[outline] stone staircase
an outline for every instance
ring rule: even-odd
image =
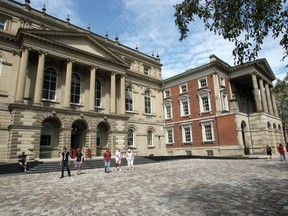
[[[60,161],[45,161],[37,164],[37,165],[30,168],[27,171],[28,174],[42,173],[53,172],[61,172],[61,170]],[[104,170],[104,164],[102,159],[85,159],[82,165],[82,170],[89,169],[96,169],[103,168]],[[157,161],[148,158],[140,157],[136,157],[134,163],[136,165],[152,163],[157,163]],[[71,161],[70,167],[71,171],[76,170],[73,161]],[[115,167],[115,161],[113,158],[111,161],[111,168]],[[127,163],[125,159],[122,159],[122,166],[127,166]]]

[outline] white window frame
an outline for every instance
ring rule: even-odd
[[[222,109],[224,111],[229,111],[228,95],[228,93],[226,91],[222,90],[220,92],[221,97]]]
[[[181,117],[190,116],[190,98],[187,96],[183,97],[181,97],[180,100],[180,109]],[[184,104],[182,103],[187,102],[187,107],[188,105],[187,110],[188,108],[188,113],[184,113]]]
[[[198,89],[209,87],[208,86],[207,78],[205,76],[204,78],[198,79]],[[202,81],[205,81],[206,85],[201,85],[203,84]]]
[[[152,113],[152,104],[151,95],[150,91],[146,90],[144,93],[144,108],[145,114],[151,115]],[[148,111],[150,112],[147,112]]]
[[[171,93],[170,89],[166,89],[165,91],[164,89],[164,98],[166,98],[171,97]]]
[[[181,124],[182,136],[182,141],[184,144],[188,144],[189,142],[189,144],[193,142],[192,135],[192,125],[190,124],[183,124],[182,126]],[[185,139],[187,138],[187,137],[188,134],[190,140]],[[186,133],[188,129],[189,133],[189,134]]]
[[[71,83],[70,98],[70,103],[73,104],[80,104],[81,102],[81,76],[77,73],[73,72],[75,73],[72,73]],[[77,76],[79,79],[79,85],[78,87],[78,83],[74,83],[74,86],[73,83],[73,76]],[[78,95],[79,97],[79,101],[75,101],[75,99]],[[75,90],[77,90],[78,88],[79,87],[79,95],[77,94],[78,92],[75,92]],[[73,97],[72,96],[72,89],[74,92]],[[77,80],[78,82],[78,79]]]
[[[154,131],[150,129],[147,131],[147,146],[153,146],[154,140]]]
[[[42,91],[42,99],[46,101],[54,101],[56,100],[57,92],[57,83],[58,79],[57,79],[58,77],[56,69],[54,67],[48,66],[50,67],[46,67],[44,71],[43,84]],[[52,90],[51,85],[53,81],[51,81],[51,78],[54,77],[54,76],[50,75],[52,74],[53,71],[55,73],[55,78],[56,78],[55,83],[55,89],[53,89]],[[47,82],[48,82],[49,86],[48,89],[44,89],[44,83]],[[43,91],[47,91],[48,94],[46,99],[45,97],[44,99],[43,95]],[[45,73],[49,73],[49,80],[45,80]],[[54,97],[52,98],[50,98],[50,97],[52,93],[54,93]]]
[[[199,105],[200,113],[204,113],[211,112],[211,103],[210,92],[208,91],[204,91],[199,93],[198,92]],[[207,98],[208,102],[208,110],[206,109],[204,109],[204,102],[206,102],[202,99]]]
[[[180,94],[187,93],[188,91],[187,83],[185,83],[180,85],[179,86],[179,90]]]
[[[166,127],[165,130],[165,143],[168,144],[174,144],[174,127]]]
[[[126,112],[133,112],[134,108],[133,97],[133,88],[132,90],[131,86],[127,86],[125,90],[125,108]],[[131,94],[131,98],[129,98],[127,99],[128,94],[130,94]],[[130,104],[128,105],[129,109],[130,107],[131,109],[132,110],[128,109],[127,108],[127,104]],[[129,100],[129,103],[126,101],[129,99],[132,101],[130,102]],[[129,90],[130,93],[128,93],[127,89],[128,90]]]
[[[214,130],[213,121],[211,120],[207,121],[205,121],[201,122],[201,126],[202,138],[202,143],[208,143],[215,142]],[[208,138],[207,136],[208,134],[206,133],[209,128],[210,126],[211,134],[211,139],[206,139]]]
[[[101,80],[97,79],[95,81],[95,97],[94,101],[95,101],[94,103],[95,107],[100,108],[102,105],[102,84]],[[97,96],[97,92],[101,92],[99,93],[100,95],[99,99]],[[97,106],[97,102],[98,100],[100,104],[98,105]],[[97,85],[100,85],[100,89],[96,88],[99,86]]]
[[[134,146],[135,140],[135,131],[134,130],[130,128],[129,130],[128,128],[127,140],[128,138],[127,145],[129,147],[134,147],[135,145]],[[132,145],[129,145],[129,134],[132,130]]]
[[[172,103],[171,101],[166,101],[164,104],[164,109],[165,119],[172,119],[173,118]],[[170,116],[168,115],[168,111],[167,111],[169,106],[170,110]]]

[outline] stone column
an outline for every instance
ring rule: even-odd
[[[276,103],[274,94],[271,94],[272,100],[273,109],[274,113],[275,116],[279,117],[279,115]]]
[[[272,103],[271,99],[270,90],[268,83],[265,83],[265,87],[266,93],[268,104],[268,112],[273,115],[274,114],[273,111]]]
[[[89,111],[94,111],[95,109],[95,90],[96,74],[96,68],[93,66],[91,66],[90,77],[90,82],[89,99]]]
[[[125,75],[123,74],[121,75],[120,88],[120,107],[121,105],[120,110],[120,114],[125,114]]]
[[[70,107],[70,95],[71,87],[72,71],[72,62],[71,60],[67,60],[66,73],[65,83],[64,96],[64,107],[66,108]]]
[[[255,98],[257,112],[262,111],[262,106],[258,90],[259,90],[258,85],[256,74],[257,73],[252,73],[252,78],[254,93],[254,100]]]
[[[266,99],[266,94],[263,83],[263,79],[261,78],[259,81],[260,86],[261,98],[264,112],[268,112],[267,100]]]
[[[29,51],[25,47],[22,51],[20,65],[19,71],[17,84],[16,91],[16,96],[15,101],[18,102],[23,103],[24,97],[25,88],[26,74],[28,62]]]
[[[213,79],[213,83],[214,89],[215,99],[216,111],[222,111],[221,100],[220,90],[219,86],[219,82],[218,73],[216,72],[212,73],[211,75]]]
[[[115,111],[116,105],[116,76],[115,72],[111,72],[111,76],[110,91],[110,113],[115,113],[116,109]]]
[[[45,60],[45,54],[42,52],[40,52],[39,55],[37,71],[36,78],[35,88],[34,95],[34,104],[40,104],[41,102],[42,95],[43,83],[44,70]]]

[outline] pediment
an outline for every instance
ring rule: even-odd
[[[107,59],[105,60],[116,62],[124,65],[128,65],[124,60],[115,53],[108,48],[103,42],[88,33],[68,32],[56,31],[34,30],[29,30],[23,29],[22,31],[23,35],[34,36],[35,38],[39,38],[43,39],[47,42],[52,43],[60,47],[69,48],[73,50],[88,54],[93,55],[102,59]]]

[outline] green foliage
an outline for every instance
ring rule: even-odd
[[[215,34],[222,35],[224,39],[227,39],[235,43],[235,49],[233,50],[234,60],[236,64],[240,64],[246,61],[254,60],[257,56],[265,37],[271,32],[274,39],[280,37],[282,37],[280,44],[284,50],[283,59],[288,56],[288,13],[287,0],[184,0],[182,3],[174,5],[175,11],[175,23],[179,30],[180,34],[180,41],[186,38],[189,31],[188,25],[196,19],[194,18],[198,16],[204,23],[205,29],[214,32]]]
[[[283,80],[277,79],[277,80],[276,84],[272,90],[272,93],[274,93],[276,102],[278,108],[279,114],[284,124],[284,125],[288,125],[288,72]]]

